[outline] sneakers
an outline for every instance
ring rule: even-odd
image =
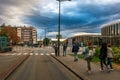
[[[91,70],[87,70],[87,73],[90,74],[92,73]]]
[[[102,72],[105,70],[101,69],[99,70]]]
[[[111,71],[115,70],[111,68],[110,71]]]
[[[74,60],[75,62],[79,60],[77,59]]]

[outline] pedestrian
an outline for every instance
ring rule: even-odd
[[[104,70],[103,66],[104,64],[107,69],[106,57],[107,59],[107,43],[102,43],[100,50],[99,58],[100,60],[100,68],[101,66],[100,70],[103,71]]]
[[[113,70],[112,61],[112,60],[114,57],[114,53],[112,49],[110,44],[108,44],[107,53],[107,68],[109,65],[110,69],[108,70]]]
[[[77,41],[74,41],[73,44],[72,51],[74,54],[74,61],[78,61],[78,55],[79,45]]]
[[[82,46],[82,57],[85,58],[86,54],[86,46],[84,46],[86,45]]]
[[[90,73],[91,73],[91,62],[93,58],[93,56],[95,52],[95,50],[91,42],[89,42],[86,47],[85,49],[85,53],[84,58],[86,60],[87,64],[87,72]]]
[[[67,44],[68,43],[64,43],[63,46],[63,56],[66,56]]]
[[[53,46],[55,52],[55,56],[58,56],[58,46],[56,42]]]

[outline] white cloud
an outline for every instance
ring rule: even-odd
[[[50,32],[46,35],[49,36],[55,36],[59,33],[57,32]]]
[[[116,19],[118,20],[111,21],[104,24],[99,27],[101,28],[112,24],[119,23],[120,21],[120,19]]]
[[[1,12],[0,15],[0,19],[2,22],[0,22],[1,25],[3,21],[5,23],[11,25],[28,25],[26,24],[25,24],[23,20],[21,19],[26,15],[31,15],[32,6],[33,8],[35,4],[35,2],[33,2],[37,0],[35,0],[34,1],[32,0],[27,1],[29,0],[26,1],[22,0],[18,1],[14,0],[8,0],[10,1],[4,0],[6,1],[1,1],[0,3],[1,7],[0,5]]]
[[[99,5],[97,4],[102,5],[110,4],[119,3],[120,1],[120,0],[74,0],[78,2],[78,4],[84,5],[87,4],[94,4]]]
[[[112,4],[120,2],[120,0],[93,0],[94,3],[101,4]]]
[[[0,0],[0,24],[4,23],[3,22],[7,24],[14,25],[28,25],[30,24],[26,24],[24,20],[21,18],[23,18],[29,15],[35,15],[35,11],[39,13],[36,13],[42,15],[48,16],[47,17],[52,15],[53,16],[54,14],[58,14],[58,2],[55,0]],[[113,4],[118,3],[120,2],[120,0],[74,0],[70,1],[66,1],[61,3],[61,13],[66,15],[73,16],[73,17],[80,16],[80,18],[82,18],[87,15],[88,14],[83,13],[80,13],[81,9],[83,10],[84,9],[80,7],[83,6],[84,6],[88,7],[85,5],[97,5],[101,7],[102,5],[106,5],[110,4],[109,5]],[[73,35],[76,35],[86,33],[83,31],[87,30],[86,31],[90,29],[88,26],[88,28],[84,27],[85,28],[77,29],[76,29],[61,31],[61,35],[62,34],[68,37],[69,37]],[[89,20],[90,20],[89,24],[94,22],[96,20],[111,19],[115,18],[119,16],[119,14],[115,14],[117,15],[106,16],[105,18],[105,16],[98,19],[98,18],[92,20],[88,19]],[[54,32],[50,32],[46,35],[51,36],[55,36],[59,33],[57,32],[52,31]],[[45,32],[43,31],[41,32],[39,33],[41,34]],[[89,16],[91,16],[93,15],[89,15],[89,12],[88,15]],[[30,26],[32,24],[32,20],[31,22]],[[82,32],[83,33],[78,33],[78,32]],[[75,26],[77,25],[78,26],[76,23]],[[94,17],[90,17],[92,18]],[[34,26],[33,24],[32,26]],[[79,13],[76,13],[77,12]]]

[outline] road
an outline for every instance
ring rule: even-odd
[[[18,69],[13,72],[14,73],[10,75],[7,80],[81,80],[79,79],[72,73],[57,61],[49,55],[52,53],[52,50],[51,50],[47,48],[32,48],[31,51],[32,49],[32,53],[28,53],[30,54],[30,56]]]

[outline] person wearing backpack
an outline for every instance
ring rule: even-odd
[[[94,52],[95,54],[95,49],[93,48],[92,43],[88,43],[86,48],[85,51],[85,55],[84,59],[86,60],[87,64],[87,72],[90,73],[91,73],[91,62],[93,58]]]

